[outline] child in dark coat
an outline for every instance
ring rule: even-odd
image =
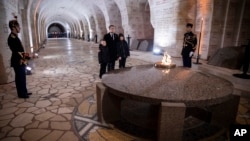
[[[123,34],[119,34],[119,41],[118,41],[116,46],[117,48],[117,54],[119,61],[119,68],[125,68],[126,60],[127,57],[131,55],[130,54],[127,42],[124,40],[124,36]]]
[[[102,78],[102,75],[106,73],[107,64],[108,64],[110,58],[109,57],[109,50],[107,46],[106,42],[103,38],[103,40],[101,40],[101,42],[99,46],[98,61],[99,59],[100,68],[100,72],[99,77]]]

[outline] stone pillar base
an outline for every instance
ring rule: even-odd
[[[240,96],[236,95],[235,95],[231,97],[230,100],[227,101],[217,105],[215,105],[209,108],[209,112],[210,110],[212,114],[211,120],[211,124],[223,127],[229,127],[230,124],[235,123],[235,120],[237,115],[238,107],[240,99]]]
[[[158,141],[180,141],[182,140],[184,124],[185,115],[186,107],[184,103],[176,103],[162,102],[161,105],[159,113],[158,128],[157,134],[158,138]]]
[[[97,104],[97,112],[98,120],[103,123],[107,122],[108,123],[116,121],[120,119],[121,103],[121,98],[118,97],[114,95],[109,93],[107,87],[105,87],[101,82],[96,84]]]

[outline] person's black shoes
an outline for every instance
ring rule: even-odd
[[[25,99],[30,97],[27,95],[25,96],[17,96],[20,98],[24,98]]]
[[[27,93],[26,95],[22,96],[17,96],[20,98],[26,98],[24,99],[29,98],[30,95],[32,95],[32,93]]]

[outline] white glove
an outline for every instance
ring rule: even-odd
[[[192,57],[194,53],[194,52],[191,51],[189,54],[189,57]]]

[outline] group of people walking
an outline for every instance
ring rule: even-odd
[[[101,41],[99,47],[98,58],[100,66],[100,70],[99,77],[102,78],[102,75],[106,73],[106,70],[110,71],[115,69],[115,64],[116,60],[119,60],[119,68],[125,68],[126,60],[128,56],[130,56],[129,48],[127,42],[126,42],[123,34],[121,32],[118,36],[115,32],[115,27],[114,25],[110,25],[109,28],[109,33],[105,34],[103,39]]]

